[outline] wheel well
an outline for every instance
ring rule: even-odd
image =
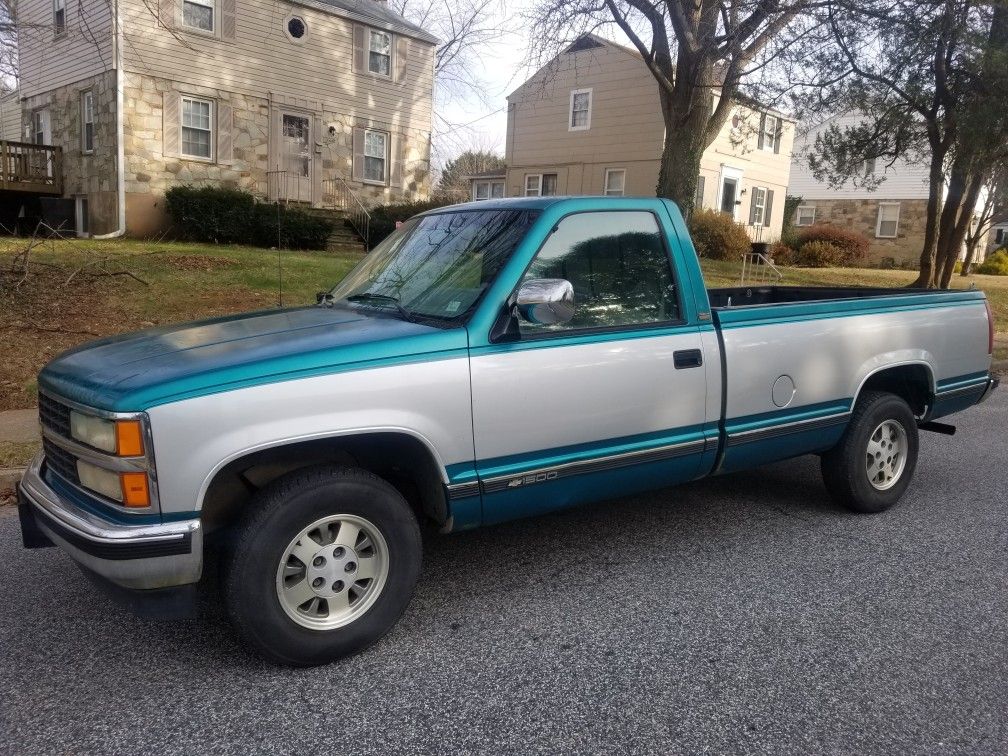
[[[871,390],[888,392],[901,397],[907,402],[916,416],[923,417],[932,401],[932,385],[930,369],[926,365],[918,364],[909,364],[883,369],[869,376],[860,389],[859,396],[865,392]]]
[[[396,487],[413,508],[419,519],[426,516],[443,525],[448,516],[446,495],[439,466],[429,449],[419,440],[407,434],[392,432],[378,432],[293,443],[252,452],[228,463],[215,474],[205,493],[201,515],[205,531],[211,532],[229,523],[256,492],[291,471],[322,464],[342,464],[363,468],[381,477]]]

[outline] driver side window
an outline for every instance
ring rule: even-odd
[[[672,272],[659,226],[653,214],[645,211],[576,213],[563,219],[542,247],[523,279],[556,278],[569,280],[574,289],[574,318],[567,323],[556,325],[538,325],[521,320],[519,325],[522,336],[610,327],[644,325],[675,321],[680,318]]]

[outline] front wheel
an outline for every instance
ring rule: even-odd
[[[918,430],[916,420],[909,406],[902,398],[888,392],[867,392],[859,398],[844,435],[836,447],[822,455],[821,468],[824,481],[829,493],[836,501],[853,510],[868,513],[881,512],[896,503],[908,487],[916,465],[918,453]]]
[[[261,654],[280,663],[299,666],[323,664],[360,651],[393,628],[412,596],[420,572],[421,544],[418,522],[408,504],[393,486],[365,471],[351,468],[323,467],[293,472],[262,490],[239,525],[226,560],[223,590],[229,614],[238,632]]]

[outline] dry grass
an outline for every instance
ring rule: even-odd
[[[35,455],[39,447],[39,442],[14,442],[0,441],[0,469],[25,467]]]

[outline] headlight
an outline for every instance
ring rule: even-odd
[[[149,481],[145,472],[113,472],[81,460],[77,460],[77,470],[81,485],[127,507],[142,508],[150,506]]]
[[[71,438],[97,449],[121,456],[140,456],[144,454],[140,421],[136,420],[126,420],[112,421],[77,412],[72,410],[70,414]]]

